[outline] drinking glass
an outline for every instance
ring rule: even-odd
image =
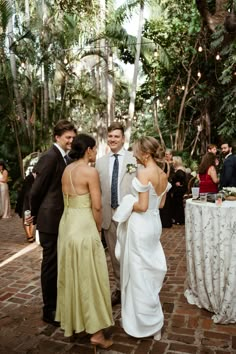
[[[200,193],[200,201],[205,202],[207,202],[207,193]]]
[[[192,194],[192,199],[197,199],[199,196],[199,189],[201,188],[197,187],[193,187],[191,188]]]

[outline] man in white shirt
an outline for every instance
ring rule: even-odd
[[[132,180],[136,175],[136,167],[137,163],[136,160],[131,152],[125,150],[123,146],[125,141],[124,128],[120,123],[114,121],[108,128],[108,133],[107,142],[110,149],[109,153],[97,160],[96,167],[99,173],[102,195],[103,221],[102,226],[106,242],[111,259],[116,285],[116,290],[112,297],[112,304],[114,305],[120,302],[120,270],[119,263],[115,256],[115,248],[117,237],[116,235],[117,223],[111,219],[122,198],[131,191],[131,184]]]

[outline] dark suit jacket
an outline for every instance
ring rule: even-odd
[[[236,155],[232,155],[234,154],[230,155],[224,160],[224,162],[220,176],[220,186],[221,188],[226,187],[236,187]]]
[[[41,156],[35,168],[37,176],[31,190],[31,215],[36,216],[37,229],[42,232],[47,233],[52,233],[57,234],[60,220],[63,212],[64,207],[62,189],[61,180],[63,172],[66,166],[66,164],[60,152],[54,144],[53,147]]]

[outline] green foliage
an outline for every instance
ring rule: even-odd
[[[12,13],[12,8],[11,10],[10,2],[7,0],[0,0],[0,28],[2,28],[2,31],[5,32],[6,30],[7,25],[10,17],[11,17]]]

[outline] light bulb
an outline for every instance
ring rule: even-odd
[[[185,90],[185,86],[184,85],[180,88],[183,90]]]
[[[216,60],[220,60],[220,55],[218,53],[216,56]]]
[[[170,100],[170,96],[167,96],[167,100]]]
[[[199,46],[198,49],[199,52],[202,52],[203,50],[202,46]]]
[[[197,75],[200,79],[201,75],[201,73],[202,72],[198,71]]]

